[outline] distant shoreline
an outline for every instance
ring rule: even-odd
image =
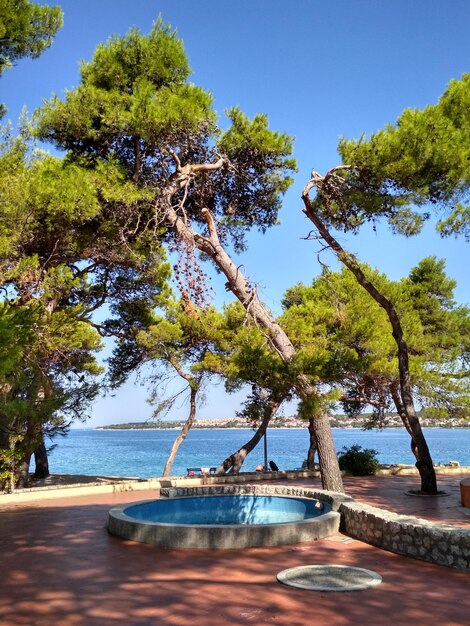
[[[173,430],[180,431],[182,426],[160,427],[143,428],[139,427],[129,427],[123,428],[111,426],[94,427],[93,430],[118,431],[164,431]],[[234,427],[218,426],[193,426],[191,430],[256,430],[249,426],[238,426]],[[454,430],[470,428],[470,424],[467,426],[463,425],[453,426],[439,424],[434,426],[427,425],[423,428],[444,429],[452,429]],[[353,429],[365,430],[361,425],[348,425],[346,426],[332,426],[332,430],[355,430]],[[270,429],[281,430],[291,430],[307,428],[307,425],[303,426],[274,426]],[[404,429],[404,426],[398,425],[389,425],[379,430]]]
[[[339,414],[330,416],[330,428],[345,429],[380,430],[395,428],[404,428],[401,418],[395,414],[387,415],[380,428],[374,426],[374,416],[370,413],[365,413],[358,416],[343,415]],[[154,431],[167,430],[181,430],[186,422],[182,420],[158,420],[154,422],[150,421],[136,421],[117,423],[95,427],[95,430],[150,430]],[[198,420],[193,424],[192,429],[197,430],[209,430],[216,429],[236,430],[240,429],[251,430],[256,430],[244,421],[237,418],[222,418],[218,419],[204,419]],[[428,417],[424,414],[420,415],[421,426],[427,428],[449,428],[453,429],[464,428],[470,428],[470,420],[451,418],[445,419]],[[271,421],[268,428],[272,430],[287,429],[302,429],[307,428],[307,422],[295,416],[280,417]]]

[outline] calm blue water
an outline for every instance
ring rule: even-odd
[[[172,430],[134,431],[73,430],[65,437],[56,439],[57,446],[50,455],[50,468],[52,473],[141,477],[145,478],[161,476],[170,447],[178,431]],[[173,467],[172,475],[185,475],[187,466],[207,467],[217,465],[252,437],[252,431],[248,429],[192,430],[180,448]],[[414,460],[409,448],[409,436],[403,428],[393,428],[380,431],[365,431],[358,429],[332,429],[337,450],[343,447],[358,444],[365,448],[377,449],[380,463],[398,463],[413,464]],[[268,458],[274,460],[280,469],[291,469],[300,467],[308,449],[308,429],[274,429],[268,432]],[[470,429],[435,429],[424,430],[435,463],[445,463],[456,459],[463,465],[470,465]],[[263,447],[262,442],[247,458],[243,467],[246,471],[254,470],[259,463],[263,463]]]
[[[161,499],[130,506],[125,509],[125,514],[135,519],[164,523],[191,524],[218,524],[222,525],[239,524],[263,524],[295,522],[316,517],[331,509],[328,505],[324,508],[316,508],[318,501],[299,498],[289,498],[266,496],[240,495],[209,496]]]

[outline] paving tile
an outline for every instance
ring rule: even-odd
[[[0,511],[0,626],[230,626],[242,624],[299,626],[384,625],[397,624],[463,626],[469,625],[470,605],[470,573],[414,560],[375,548],[340,534],[317,542],[272,548],[255,548],[241,551],[189,550],[168,550],[111,537],[105,530],[108,509],[120,503],[149,499],[149,493],[131,492],[49,500],[43,494],[38,501],[2,507]],[[349,494],[373,505],[458,525],[468,525],[468,518],[459,508],[454,495],[431,502],[405,496],[405,491],[416,486],[416,478],[378,477],[363,479],[346,478],[345,485]],[[284,586],[276,581],[277,573],[287,568],[316,564],[348,565],[373,570],[382,576],[383,582],[377,588],[345,594],[302,590]],[[443,480],[441,488],[453,492],[458,480],[454,475]]]

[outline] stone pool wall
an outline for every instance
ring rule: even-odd
[[[341,514],[326,505],[318,516],[287,522],[275,522],[263,524],[202,524],[174,523],[136,518],[126,512],[130,505],[116,506],[109,510],[107,528],[109,533],[122,538],[170,548],[239,549],[254,547],[267,547],[313,541],[333,535],[339,531]],[[279,495],[274,490],[266,491],[254,485],[224,485],[208,487],[191,487],[161,488],[160,497],[171,497],[222,495]]]
[[[195,495],[245,494],[291,496],[314,498],[331,505],[333,511],[338,511],[341,515],[341,530],[350,536],[375,546],[403,555],[438,564],[470,571],[470,528],[435,523],[415,517],[398,514],[357,502],[351,497],[344,494],[303,487],[276,485],[245,485],[231,485],[161,488],[162,497],[177,497]]]
[[[258,484],[221,484],[223,485],[202,486],[164,487],[160,488],[160,493],[161,497],[177,497],[192,496],[215,495],[265,495],[292,496],[314,498],[331,505],[333,510],[337,511],[342,501],[352,501],[352,498],[344,494],[329,492],[311,488],[282,485]]]
[[[378,547],[403,555],[439,564],[466,570],[470,570],[470,529],[446,524],[439,524],[418,518],[399,514],[355,502],[344,502],[339,508],[342,518],[341,529],[349,535]]]

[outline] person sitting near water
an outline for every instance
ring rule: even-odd
[[[260,464],[259,463],[256,467],[255,471],[258,472],[264,472],[265,470],[265,469],[264,465]]]
[[[274,461],[270,460],[269,463],[270,469],[273,471],[279,471],[279,469],[277,465]]]

